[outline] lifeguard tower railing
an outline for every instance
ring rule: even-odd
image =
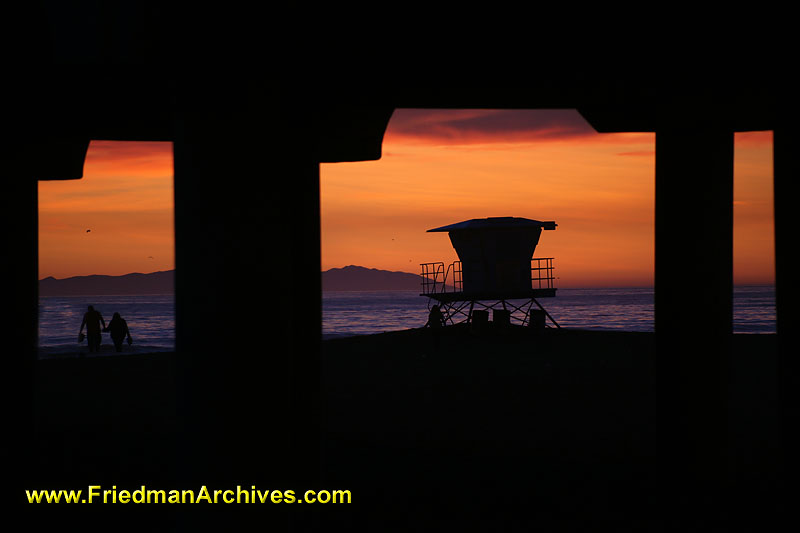
[[[445,268],[445,264],[441,262],[425,263],[421,264],[422,290],[422,295],[431,296],[446,294],[458,295],[463,293],[463,273],[460,261],[455,261]],[[536,292],[538,296],[554,296],[555,288],[555,282],[553,262],[553,258],[532,258],[531,263],[531,290]]]
[[[421,264],[422,290],[423,295],[441,294],[447,292],[461,292],[463,288],[461,265],[461,261],[457,261],[450,264],[445,271],[444,262],[425,263]],[[450,278],[450,288],[448,291],[448,278]]]
[[[463,292],[463,273],[461,261],[455,261],[446,267],[443,262],[421,263],[422,295],[429,297],[429,310],[433,299],[440,305],[448,322],[455,323],[460,316],[467,322],[472,322],[473,311],[476,306],[488,311],[500,308],[511,312],[511,316],[523,325],[530,325],[532,317],[531,307],[534,303],[539,309],[556,327],[560,327],[550,314],[542,307],[536,298],[547,297],[554,297],[556,293],[553,258],[532,258],[531,263],[531,282],[530,289],[525,291],[479,293]]]

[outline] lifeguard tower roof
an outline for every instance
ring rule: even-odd
[[[557,225],[554,221],[541,221],[517,217],[491,217],[480,219],[474,219],[427,230],[427,232],[449,232],[467,230],[494,229],[517,228],[528,228],[535,227],[547,230],[554,230]]]

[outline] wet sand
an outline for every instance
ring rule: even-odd
[[[564,330],[548,330],[536,336],[519,328],[476,336],[457,328],[445,330],[436,352],[427,329],[324,341],[322,345],[322,485],[352,490],[354,504],[317,512],[312,523],[333,530],[380,531],[471,530],[531,531],[541,527],[575,529],[605,525],[645,530],[663,523],[656,502],[655,364],[653,334]],[[37,431],[35,443],[43,483],[51,486],[90,479],[109,484],[124,479],[166,479],[176,474],[173,463],[181,426],[173,353],[39,361],[35,405]],[[731,391],[732,463],[740,497],[756,497],[773,487],[779,466],[775,449],[778,436],[777,401],[773,335],[736,335]]]

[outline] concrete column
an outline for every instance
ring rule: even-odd
[[[3,249],[0,265],[0,278],[3,283],[3,305],[8,315],[1,321],[3,372],[5,376],[3,417],[7,428],[2,451],[12,464],[10,476],[2,492],[8,503],[20,503],[22,492],[36,475],[33,458],[29,455],[34,447],[33,401],[38,321],[38,184],[24,154],[28,152],[22,143],[4,144],[3,159],[5,173],[0,194],[0,215]]]
[[[797,348],[792,336],[794,330],[798,325],[798,303],[800,299],[800,291],[795,267],[798,236],[798,214],[796,204],[796,184],[800,178],[800,159],[797,154],[797,148],[800,144],[800,135],[797,130],[797,113],[790,110],[794,107],[788,106],[782,112],[781,117],[774,131],[774,194],[777,332],[779,367],[779,384],[780,388],[784,470],[784,487],[791,487],[798,473],[798,426],[800,422],[800,413],[797,408],[800,383],[800,367],[797,356]],[[787,498],[790,493],[784,488]],[[786,500],[787,510],[791,508]]]
[[[681,509],[684,503],[692,508],[711,512],[721,502],[727,474],[727,380],[732,328],[733,173],[733,132],[720,129],[698,127],[693,120],[656,131],[655,329],[657,345],[658,429],[659,478],[666,506]]]
[[[175,154],[176,298],[176,350],[186,451],[181,476],[196,483],[297,490],[310,487],[318,475],[319,445],[318,433],[319,339],[321,328],[319,235],[319,167],[305,141],[302,115],[287,117],[269,105],[269,94],[238,94],[227,109],[188,105],[176,123]],[[283,508],[270,517],[280,528]]]

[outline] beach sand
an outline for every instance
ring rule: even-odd
[[[650,531],[665,519],[657,504],[654,334],[549,329],[536,335],[521,328],[475,336],[458,327],[445,329],[437,352],[426,329],[323,341],[322,346],[322,405],[321,486],[352,490],[353,504],[297,513],[298,528],[309,522],[330,530],[376,531],[477,530],[527,531],[557,528],[571,530],[604,525]],[[177,408],[179,385],[171,352],[156,354],[39,361],[35,403],[37,472],[41,486],[58,487],[93,480],[99,484],[175,483],[175,461],[181,425]],[[752,514],[765,514],[758,506],[771,501],[779,470],[775,335],[736,335],[731,386],[731,468],[737,497],[751,503]]]

